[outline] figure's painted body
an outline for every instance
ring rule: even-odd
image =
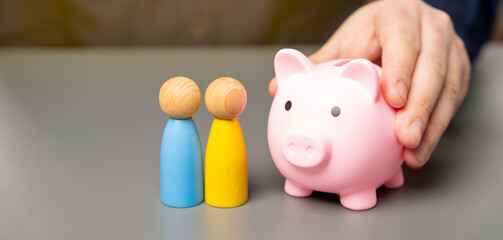
[[[382,185],[391,188],[399,187],[404,183],[401,168],[403,160],[403,147],[398,141],[395,134],[395,122],[396,110],[386,103],[379,90],[381,68],[364,59],[350,60],[346,59],[330,61],[316,66],[301,53],[292,49],[283,49],[276,55],[275,68],[279,86],[271,107],[268,124],[268,143],[274,163],[285,178],[285,191],[290,195],[300,197],[309,196],[313,190],[339,194],[343,206],[355,210],[364,210],[374,207],[376,203],[376,189]]]
[[[238,119],[236,118],[229,120],[215,119],[211,128],[206,150],[205,165],[205,201],[210,205],[217,207],[235,207],[243,204],[248,200],[247,169],[247,158],[245,144],[241,128]]]
[[[162,138],[160,157],[160,185],[161,199],[162,203],[168,206],[180,208],[191,207],[199,204],[204,200],[203,185],[203,165],[201,144],[198,132],[192,118],[183,119],[169,118],[166,125]]]

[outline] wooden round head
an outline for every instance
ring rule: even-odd
[[[244,87],[240,82],[233,78],[227,77],[223,77],[215,80],[209,85],[206,91],[205,96],[205,102],[208,110],[215,118],[219,119],[230,120],[238,117],[243,111],[246,105],[247,100],[247,96],[246,91]]]
[[[166,81],[162,86],[159,93],[159,103],[164,113],[165,113],[172,118],[188,118],[195,114],[199,106],[200,106],[201,96],[199,88],[195,82],[188,78],[184,77],[175,77]]]

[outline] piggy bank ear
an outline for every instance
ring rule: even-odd
[[[276,55],[274,61],[275,72],[278,83],[278,86],[280,86],[281,82],[289,78],[294,75],[299,74],[309,74],[314,70],[315,66],[305,55],[298,51],[293,49],[288,49],[286,48],[279,51]]]
[[[374,102],[378,100],[380,89],[379,80],[380,78],[377,70],[373,63],[365,59],[355,59],[345,64],[341,68],[340,76],[354,80],[361,84],[366,90],[369,95]]]

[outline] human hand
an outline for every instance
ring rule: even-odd
[[[434,8],[421,1],[415,0],[385,0],[373,2],[362,7],[353,13],[318,51],[309,57],[315,64],[338,58],[366,58],[382,66],[381,87],[384,98],[390,106],[398,109],[395,125],[397,138],[404,146],[404,161],[409,167],[418,168],[426,163],[452,118],[465,96],[469,86],[470,64],[464,43],[456,33],[449,16],[444,12]],[[269,93],[274,96],[277,90],[276,80],[272,79],[269,85]]]

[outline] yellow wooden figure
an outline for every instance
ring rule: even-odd
[[[205,94],[205,99],[206,105],[210,113],[215,117],[210,132],[206,150],[205,167],[205,199],[207,203],[212,206],[226,208],[235,207],[244,204],[248,198],[247,161],[246,149],[241,128],[237,118],[243,111],[245,107],[247,99],[246,90],[240,82],[232,78],[226,77],[215,79],[208,87]]]

